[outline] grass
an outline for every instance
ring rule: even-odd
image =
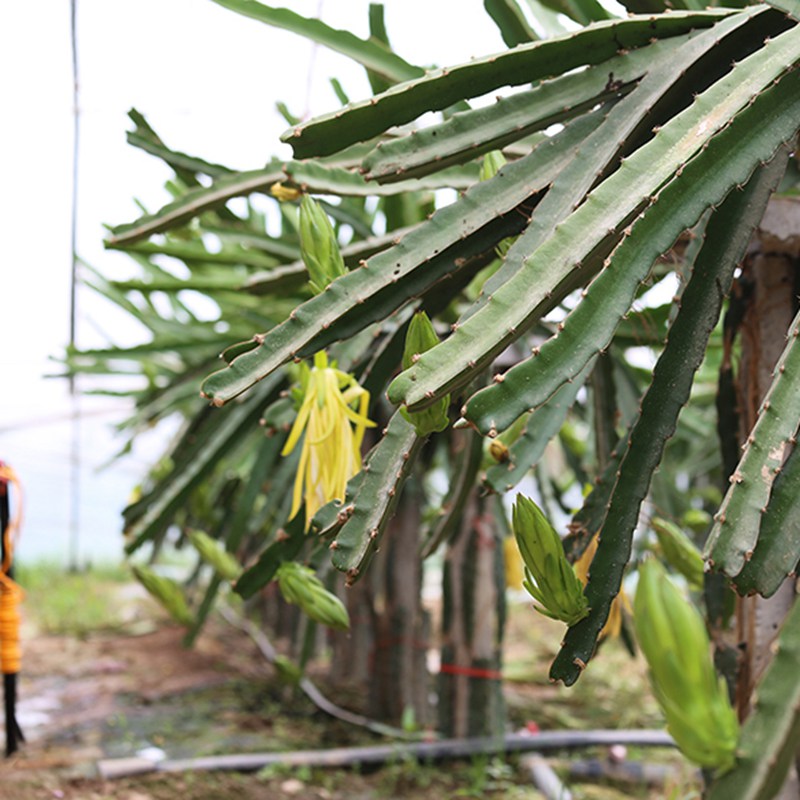
[[[84,637],[94,632],[117,629],[125,622],[122,610],[124,604],[114,599],[131,580],[130,571],[123,565],[101,565],[85,571],[72,572],[57,564],[45,562],[38,562],[30,565],[18,564],[15,578],[25,591],[23,611],[27,618],[34,618],[37,628],[46,634]],[[32,609],[27,615],[25,609]]]

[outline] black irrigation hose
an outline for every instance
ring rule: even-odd
[[[453,758],[462,758],[485,754],[558,751],[619,744],[637,746],[671,747],[675,744],[667,732],[652,730],[596,730],[592,731],[558,731],[532,734],[528,733],[511,733],[501,737],[484,737],[357,747],[281,752],[222,755],[196,758],[156,761],[141,758],[131,759],[109,759],[98,762],[98,770],[102,778],[111,779],[152,772],[177,772],[222,770],[252,772],[274,765],[297,767],[339,767],[377,765],[411,759],[427,762]]]

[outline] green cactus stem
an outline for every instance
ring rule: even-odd
[[[565,167],[535,210],[532,219],[517,248],[507,255],[501,267],[485,284],[482,295],[464,315],[464,320],[480,309],[497,290],[524,265],[527,258],[582,201],[599,179],[615,169],[621,156],[628,152],[661,121],[654,111],[664,105],[672,94],[683,96],[678,87],[688,71],[712,51],[723,48],[742,26],[753,21],[757,13],[748,10],[742,17],[736,16],[720,21],[710,30],[700,30],[663,44],[655,43],[646,49],[652,58],[648,66],[647,74],[630,94],[614,105],[605,108],[595,128],[580,146],[579,155]],[[590,159],[597,169],[586,170],[586,159]]]
[[[387,524],[393,515],[405,481],[425,439],[418,435],[413,425],[407,421],[397,412],[392,417],[381,440],[370,453],[362,471],[360,486],[352,501],[343,507],[341,513],[345,521],[331,545],[332,561],[335,567],[346,574],[348,583],[353,583],[360,577],[377,549]]]
[[[763,517],[767,513],[769,498],[776,478],[781,470],[785,459],[795,444],[800,410],[800,312],[791,323],[787,336],[787,344],[775,368],[773,381],[762,403],[756,423],[747,439],[742,457],[731,478],[731,485],[715,518],[715,522],[706,545],[705,556],[710,567],[732,577],[738,575],[756,548]]]
[[[608,262],[608,268],[601,272],[585,291],[583,300],[562,324],[559,333],[535,351],[533,356],[504,373],[503,379],[478,393],[467,403],[466,416],[485,433],[503,429],[521,413],[541,404],[563,383],[581,370],[589,358],[608,345],[618,322],[632,303],[637,289],[657,256],[668,249],[681,230],[693,224],[709,202],[719,202],[738,181],[747,181],[753,164],[742,162],[741,139],[729,137],[737,126],[735,119],[731,126],[717,136],[705,151],[708,156],[724,145],[728,153],[720,159],[697,159],[688,163],[681,176],[675,178],[660,191],[655,202],[634,224]],[[751,141],[755,150],[762,148],[759,156],[752,154],[754,163],[761,158],[770,158],[791,128],[796,128],[796,121],[786,117],[786,128],[773,140],[774,128],[762,127],[763,139],[755,135]],[[722,173],[723,158],[732,167]]]
[[[695,28],[707,27],[732,12],[728,9],[700,12],[676,11],[668,15],[655,16],[645,15],[595,24],[574,33],[480,58],[461,65],[431,71],[421,78],[396,85],[377,97],[357,103],[292,128],[281,138],[291,145],[296,158],[329,155],[357,142],[369,140],[392,126],[407,123],[428,111],[443,109],[467,98],[483,95],[505,86],[528,84],[541,78],[563,73],[583,65],[600,63],[614,56],[620,49],[627,50],[648,44],[652,39],[681,35]]]
[[[545,188],[574,153],[575,137],[571,134],[545,141],[527,157],[507,165],[490,181],[478,183],[451,205],[437,211],[426,224],[405,234],[392,248],[377,254],[329,285],[325,291],[299,306],[288,319],[265,334],[255,337],[254,346],[232,361],[229,368],[209,376],[202,387],[205,394],[217,404],[223,404],[260,380],[290,359],[309,355],[336,340],[351,336],[415,298],[476,254],[493,253],[497,243],[507,236],[517,234],[527,221],[523,205]],[[591,130],[587,124],[579,130],[584,136]]]
[[[798,665],[800,661],[800,603],[796,602],[783,624],[780,635],[776,642],[774,658],[757,686],[755,707],[742,728],[735,768],[712,785],[707,795],[707,800],[771,800],[780,789],[800,746],[800,682],[798,678]]]
[[[788,575],[795,573],[800,562],[800,450],[795,446],[776,481],[770,498],[767,512],[762,519],[758,541],[753,556],[733,580],[738,592],[743,595],[756,592],[767,598],[776,592]]]
[[[413,131],[406,136],[382,142],[364,159],[362,167],[368,180],[383,182],[426,175],[448,166],[471,160],[494,149],[500,149],[550,125],[577,117],[599,104],[626,94],[645,73],[651,60],[657,58],[657,44],[614,58],[580,72],[542,82],[533,89],[499,99],[492,105],[457,113],[440,124]]]
[[[614,255],[615,277],[607,276],[602,284],[633,276],[634,291],[656,257],[667,250],[683,229],[694,224],[708,205],[720,201],[734,184],[745,182],[756,165],[772,156],[781,143],[794,137],[798,114],[784,102],[798,78],[794,72],[785,73],[785,64],[800,57],[800,30],[790,29],[741,62],[665,126],[647,143],[626,159],[617,171],[598,186],[533,254],[522,268],[448,338],[395,379],[389,389],[390,400],[418,409],[469,380],[537,319],[539,308],[576,267],[633,215],[638,214],[637,224],[619,234],[636,260],[622,269],[620,253]],[[509,381],[494,387],[495,400],[484,402],[488,409],[471,415],[483,432],[502,429],[536,403],[517,401],[513,408],[508,405],[522,388]],[[613,331],[613,323],[610,332],[593,330],[588,338],[580,325],[576,326],[583,356],[570,358],[572,374],[576,374],[596,348],[587,343],[606,341]],[[542,387],[541,403],[558,387]],[[559,336],[550,349],[554,352],[564,349]],[[613,288],[616,295],[631,294],[631,288]],[[495,409],[503,414],[504,424],[491,416]],[[658,230],[658,246],[654,244],[653,230]],[[578,315],[589,315],[592,304]],[[559,374],[564,374],[563,362],[559,360]],[[695,184],[703,175],[702,188]],[[683,214],[674,213],[683,205]],[[691,158],[702,150],[701,158]],[[575,335],[566,338],[576,343]]]
[[[682,295],[680,308],[670,328],[667,343],[654,369],[652,381],[642,401],[640,416],[632,429],[611,496],[585,591],[591,610],[589,616],[570,628],[551,668],[550,677],[570,685],[575,682],[594,653],[597,638],[608,616],[611,603],[620,590],[625,567],[630,557],[632,536],[638,520],[639,508],[647,493],[653,472],[659,465],[666,441],[674,432],[682,406],[688,400],[695,372],[703,359],[709,335],[715,326],[735,269],[774,189],[786,169],[787,149],[782,149],[768,165],[757,170],[743,191],[733,191],[711,218],[706,228],[704,244],[697,256],[690,280]]]

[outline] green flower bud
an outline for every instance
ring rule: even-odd
[[[439,343],[439,339],[428,316],[422,311],[415,313],[410,323],[406,338],[402,362],[403,369],[408,369],[414,364],[421,354],[431,349]],[[410,412],[404,408],[399,409],[406,420],[415,426],[417,433],[421,436],[426,436],[432,433],[445,430],[449,424],[448,410],[450,400],[448,395],[437,401],[429,407],[417,412]]]
[[[435,347],[439,342],[439,338],[427,314],[423,311],[417,311],[412,318],[407,332],[402,360],[402,366],[404,370],[409,369],[423,353]]]
[[[301,255],[309,274],[310,286],[316,294],[321,293],[329,283],[347,272],[331,222],[319,204],[308,195],[303,195],[300,205],[299,223]]]
[[[561,540],[542,512],[534,502],[520,494],[512,510],[512,526],[525,566],[525,588],[538,603],[534,608],[544,615],[573,625],[589,614],[589,607],[580,581],[566,558]]]
[[[654,693],[665,715],[669,731],[686,757],[703,767],[727,771],[733,766],[739,731],[738,721],[729,701],[727,687],[723,679],[716,674],[710,652],[710,643],[702,617],[693,605],[687,601],[668,577],[663,567],[655,559],[649,559],[639,567],[639,582],[634,603],[634,620],[638,641],[648,663]]]
[[[219,576],[228,581],[235,581],[241,575],[242,569],[236,559],[222,547],[220,543],[201,531],[197,530],[188,531],[188,538],[203,560],[215,570]]]
[[[339,598],[327,591],[311,569],[295,562],[285,562],[277,569],[276,578],[282,595],[287,602],[298,605],[311,619],[337,629],[349,630],[349,617],[347,611]]]
[[[695,588],[702,588],[704,579],[704,563],[702,555],[699,550],[684,532],[676,525],[666,520],[658,518],[653,518],[652,525],[657,537],[664,558],[669,565],[686,578],[690,585]]]
[[[185,599],[181,586],[175,581],[164,576],[159,575],[149,568],[142,566],[133,566],[132,570],[136,578],[143,586],[165,609],[178,623],[190,627],[194,621]]]

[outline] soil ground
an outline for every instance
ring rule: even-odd
[[[335,800],[376,800],[380,798],[539,798],[527,774],[516,759],[482,758],[433,766],[400,761],[372,771],[277,767],[256,773],[202,772],[139,775],[110,781],[98,777],[98,761],[161,751],[171,759],[226,753],[268,752],[385,742],[362,730],[331,719],[279,678],[246,634],[214,618],[191,650],[183,646],[183,630],[173,625],[130,583],[76,576],[80,602],[68,613],[50,608],[57,593],[49,583],[30,589],[24,635],[25,651],[19,690],[19,717],[28,740],[16,754],[0,764],[0,800],[153,800],[282,799]],[[594,677],[570,691],[546,683],[546,664],[559,640],[559,631],[538,627],[532,636],[530,607],[521,606],[512,613],[506,661],[508,714],[515,728],[534,722],[541,728],[659,727],[658,713],[648,691],[641,666],[613,642]],[[675,752],[663,750],[629,754],[666,763],[675,775],[665,786],[573,784],[573,798],[649,797],[682,800],[698,796],[691,771]],[[580,754],[605,759],[606,752]]]

